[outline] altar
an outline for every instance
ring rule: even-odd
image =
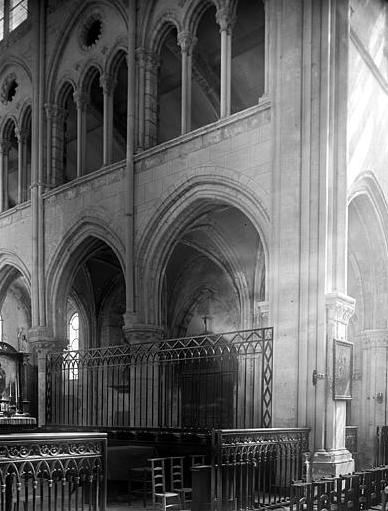
[[[36,418],[29,416],[29,402],[26,398],[27,394],[27,377],[26,370],[29,353],[18,351],[12,346],[4,342],[0,342],[0,427],[4,426],[8,427],[13,426],[36,426]]]

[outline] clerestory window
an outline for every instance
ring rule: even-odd
[[[6,35],[14,30],[26,20],[28,16],[28,0],[0,0],[0,40],[3,40]]]

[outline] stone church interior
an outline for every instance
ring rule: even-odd
[[[388,482],[388,215],[387,147],[388,75],[388,2],[379,0],[0,0],[0,511],[68,509],[73,511],[133,509],[213,511],[260,510],[289,506],[298,511],[346,503],[346,508],[363,509],[379,504]]]

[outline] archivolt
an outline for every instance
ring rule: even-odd
[[[245,214],[257,231],[264,249],[266,268],[268,268],[268,253],[266,240],[269,234],[269,220],[267,212],[261,207],[258,197],[241,183],[222,176],[207,175],[194,177],[188,180],[176,189],[174,193],[169,193],[154,215],[140,243],[137,258],[138,277],[137,282],[140,302],[139,311],[143,316],[142,320],[146,323],[158,324],[160,317],[160,299],[163,281],[163,272],[176,242],[184,230],[196,217],[209,208],[209,204],[221,203],[233,206]]]
[[[60,338],[62,334],[61,327],[65,306],[65,299],[69,291],[70,286],[75,274],[83,260],[93,251],[94,246],[98,246],[101,241],[110,247],[116,256],[124,273],[125,273],[125,265],[124,258],[125,250],[121,241],[104,220],[98,217],[85,217],[73,225],[59,244],[49,266],[47,274],[47,296],[50,297],[50,304],[51,308],[48,312],[48,316],[53,318],[54,335]]]

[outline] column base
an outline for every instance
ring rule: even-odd
[[[312,479],[317,480],[326,477],[334,477],[354,472],[355,465],[351,453],[346,449],[339,449],[337,450],[323,451],[318,451],[314,454],[312,462]]]

